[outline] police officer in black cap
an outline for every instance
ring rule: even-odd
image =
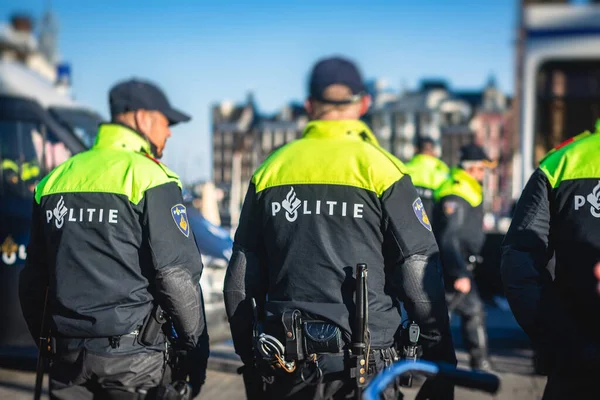
[[[50,395],[51,399],[154,399],[160,393],[171,392],[171,400],[197,394],[204,382],[208,350],[208,340],[200,284],[202,262],[187,217],[178,176],[156,159],[161,157],[172,125],[189,120],[188,116],[171,107],[164,93],[151,82],[132,80],[117,84],[110,92],[111,123],[101,125],[93,148],[67,160],[40,182],[35,191],[31,232],[27,261],[20,277],[20,297],[23,314],[33,337],[51,337]],[[166,365],[167,336],[171,334],[171,323],[178,339],[171,344],[178,361],[172,379]],[[187,382],[176,387],[161,385],[174,379]],[[47,295],[47,313],[43,316],[45,292]]]
[[[426,212],[403,164],[380,147],[370,129],[358,119],[368,110],[370,101],[357,68],[352,62],[342,58],[328,58],[317,63],[312,71],[306,108],[311,118],[302,138],[283,147],[267,159],[254,174],[245,199],[224,286],[226,306],[236,352],[244,363],[244,378],[250,399],[342,399],[356,394],[359,369],[352,365],[349,351],[352,335],[365,329],[354,324],[356,263],[366,263],[368,267],[368,333],[365,345],[369,368],[362,368],[367,380],[393,362],[398,355],[393,346],[396,333],[400,331],[401,316],[398,298],[403,301],[410,320],[420,324],[424,359],[456,363],[450,330],[437,247]],[[253,334],[252,297],[256,301],[258,318],[267,336]],[[432,399],[452,398],[452,388],[437,393]],[[385,399],[397,399],[396,387],[391,386],[384,395]]]
[[[459,165],[451,170],[450,176],[435,192],[434,228],[441,255],[450,310],[461,316],[462,332],[465,345],[471,356],[471,367],[475,369],[493,370],[488,355],[487,335],[485,325],[485,310],[473,278],[473,271],[481,252],[485,239],[483,228],[483,183],[486,169],[493,164],[482,148],[474,143],[461,148]]]

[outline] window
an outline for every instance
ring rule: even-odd
[[[295,130],[288,130],[287,133],[286,143],[288,143],[293,141],[296,139],[296,135],[297,135]]]
[[[223,182],[222,181],[222,169],[220,165],[215,165],[214,167],[213,174],[213,178],[216,184]]]
[[[45,168],[48,172],[64,162],[72,156],[72,152],[61,142],[56,137],[52,131],[46,131],[46,140],[44,146],[43,135],[39,132],[35,130],[32,134],[32,139],[36,150],[36,154],[41,164],[43,158],[45,157]],[[45,149],[42,151],[42,146]]]
[[[213,133],[213,147],[216,148],[220,148],[222,143],[222,133],[217,131]]]
[[[270,131],[266,130],[262,132],[262,150],[265,152],[269,152],[272,146],[272,135]]]
[[[0,121],[0,192],[14,196],[29,198],[36,185],[46,173],[68,159],[73,154],[62,142],[58,141],[55,135],[51,131],[46,131],[46,127],[37,123],[29,121],[14,121]]]
[[[373,114],[372,119],[372,130],[377,131],[383,128],[385,124],[384,116],[380,113],[376,113],[378,114]]]
[[[223,180],[226,184],[227,183],[231,182],[231,168],[229,167],[225,167],[223,171]]]
[[[394,114],[394,118],[395,128],[398,132],[402,132],[407,122],[406,113],[397,112]]]
[[[420,120],[421,126],[425,126],[430,124],[431,122],[431,117],[430,113],[424,112],[423,111],[420,115]]]
[[[94,143],[99,124],[102,122],[101,116],[83,109],[75,108],[57,107],[53,107],[49,109],[50,114],[63,126],[78,137],[87,148],[90,148]]]
[[[275,131],[275,138],[274,146],[277,147],[283,145],[285,142],[285,132],[277,130],[278,131]]]
[[[552,61],[541,66],[537,76],[536,86],[534,140],[534,166],[537,166],[540,160],[547,152],[567,139],[587,130],[593,131],[596,120],[600,115],[600,61],[596,60],[592,61],[580,60],[576,61]]]

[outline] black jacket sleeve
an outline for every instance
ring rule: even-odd
[[[32,219],[30,233],[30,238],[27,250],[27,257],[24,268],[20,273],[19,282],[19,296],[23,315],[29,329],[30,333],[37,345],[41,330],[46,290],[49,284],[49,273],[47,260],[48,254],[47,255],[42,225],[42,212],[40,206],[34,199],[33,204]]]
[[[387,266],[391,266],[393,279],[392,286],[397,288],[397,295],[404,304],[410,319],[416,321],[421,329],[421,342],[425,359],[456,363],[455,353],[450,331],[448,314],[437,245],[427,217],[421,217],[417,209],[418,195],[408,175],[404,177],[388,188],[381,198],[384,216],[383,226],[384,232],[384,254]]]
[[[183,206],[181,191],[176,183],[172,182],[151,189],[145,192],[143,215],[143,234],[151,253],[152,263],[155,270],[155,284],[159,302],[169,315],[173,322],[181,344],[185,347],[192,348],[197,346],[201,338],[207,336],[201,288],[199,283],[203,267],[200,253],[197,247],[186,213],[180,212],[186,210]],[[173,208],[180,211],[178,216],[173,214]]]
[[[465,277],[471,277],[464,259],[461,243],[462,235],[462,231],[467,217],[469,204],[462,199],[456,196],[449,196],[442,199],[437,207],[438,218],[436,218],[436,231],[438,242],[440,248],[442,264],[444,269],[444,275],[450,283],[457,279]]]
[[[264,305],[268,288],[268,276],[261,262],[264,247],[263,244],[261,211],[258,204],[255,186],[251,183],[247,191],[234,241],[233,252],[226,274],[224,286],[224,298],[235,350],[245,364],[251,365],[253,360],[252,345],[253,312],[250,299],[254,298],[259,306]]]
[[[554,254],[550,227],[552,223],[551,202],[551,186],[544,172],[538,169],[534,172],[526,186],[517,205],[510,228],[503,242],[501,266],[502,279],[506,296],[517,321],[539,349],[554,351],[569,344],[577,342],[573,323],[568,323],[570,319],[554,292],[552,286],[552,277],[546,267]]]

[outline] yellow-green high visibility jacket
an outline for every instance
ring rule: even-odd
[[[20,293],[22,309],[32,334],[39,334],[45,287],[49,286],[49,304],[52,332],[58,336],[79,338],[120,336],[135,331],[142,325],[157,301],[168,312],[184,345],[194,347],[205,330],[199,283],[203,263],[187,218],[186,208],[183,203],[178,176],[152,157],[149,142],[140,134],[125,126],[114,124],[100,125],[94,146],[90,150],[74,156],[56,168],[40,182],[35,191],[32,228],[27,260],[20,277]]]
[[[292,142],[273,153],[255,172],[248,189],[234,243],[234,250],[225,281],[225,300],[236,350],[244,361],[252,357],[252,314],[250,298],[254,298],[270,312],[277,316],[286,310],[298,309],[307,315],[333,322],[343,330],[347,342],[352,334],[353,285],[353,268],[358,263],[368,264],[369,308],[369,324],[372,348],[387,348],[393,344],[394,336],[401,324],[397,298],[404,300],[410,319],[417,321],[421,326],[425,357],[453,362],[454,358],[435,239],[421,201],[402,163],[380,147],[368,127],[360,121],[313,121],[307,125],[301,139]]]
[[[434,156],[423,154],[419,154],[415,156],[406,164],[407,170],[416,189],[424,204],[426,211],[430,216],[433,215],[434,193],[449,177],[450,170],[444,162]]]
[[[600,364],[600,297],[596,292],[597,282],[592,271],[600,259],[600,121],[598,121],[595,133],[586,132],[568,140],[554,149],[543,159],[539,168],[533,173],[520,198],[509,230],[503,244],[501,270],[506,295],[516,319],[530,337],[536,347],[566,373],[570,373],[569,369],[576,369],[578,373],[597,372]],[[554,255],[555,259],[554,280],[546,266]]]
[[[485,235],[483,231],[483,189],[480,183],[463,169],[459,168],[453,168],[448,179],[434,193],[435,204],[434,211],[434,230],[440,250],[447,285],[451,287],[455,279],[470,276],[469,265],[469,256],[479,256],[485,241]]]

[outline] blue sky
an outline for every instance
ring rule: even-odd
[[[210,105],[221,100],[243,101],[248,90],[253,90],[260,110],[274,112],[290,100],[303,100],[309,71],[315,60],[326,55],[341,54],[357,60],[366,78],[383,77],[396,89],[404,84],[413,89],[422,77],[446,77],[455,89],[478,89],[494,73],[502,90],[513,93],[513,52],[516,0],[477,1],[473,0],[369,0],[208,1],[204,0],[86,1],[52,0],[52,6],[60,22],[59,49],[63,59],[72,64],[74,93],[78,100],[108,116],[107,91],[118,80],[134,76],[153,80],[164,88],[173,104],[193,116],[191,123],[175,127],[163,160],[187,181],[211,177],[210,136]],[[0,16],[5,22],[12,11],[25,11],[39,19],[49,0],[3,0],[0,4]]]

